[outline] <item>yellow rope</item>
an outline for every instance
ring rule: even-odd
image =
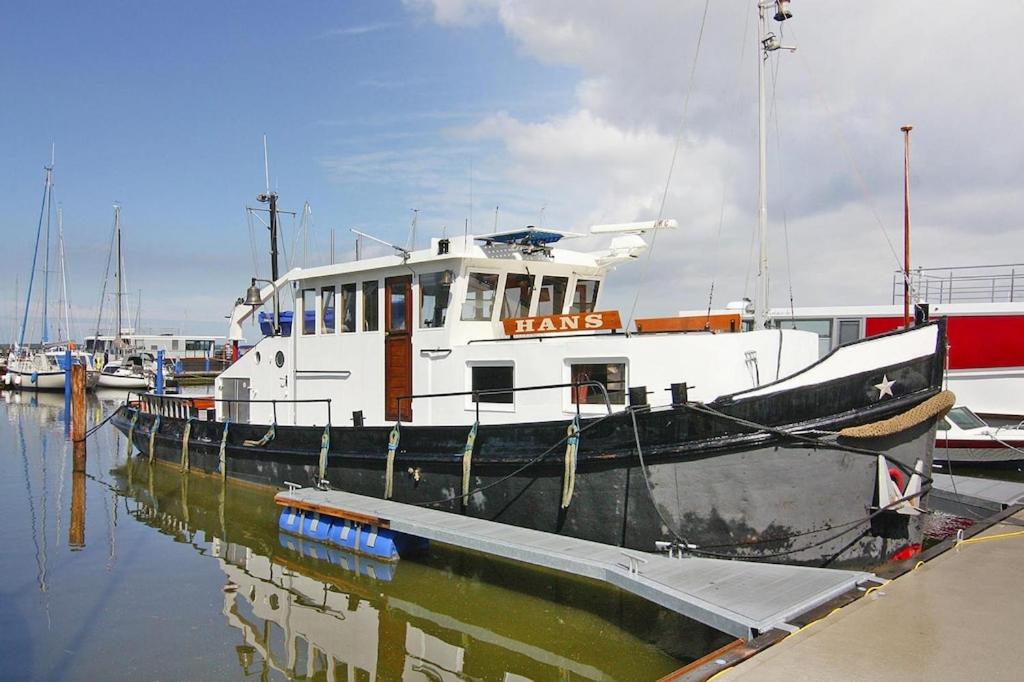
[[[579,438],[579,421],[577,416],[567,429],[567,433],[566,448],[564,462],[564,472],[561,508],[566,509],[569,507],[574,490],[576,469],[576,463]]]
[[[189,469],[189,442],[192,424],[192,420],[190,418],[186,423],[183,434],[182,440],[180,470],[183,471]]]
[[[1024,530],[1022,530],[981,537],[976,537],[964,540],[958,540],[955,546],[957,549],[962,545],[974,544],[988,541],[1004,539],[1015,537],[1024,536]]]
[[[384,499],[391,499],[393,492],[393,482],[394,460],[400,438],[400,429],[397,423],[390,432],[386,463]]]

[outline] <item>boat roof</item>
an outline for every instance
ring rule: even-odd
[[[475,237],[476,240],[482,241],[486,244],[498,243],[509,244],[516,244],[526,246],[542,246],[558,242],[564,238],[578,238],[584,236],[578,233],[547,229],[543,229],[528,225],[526,228],[489,234]]]

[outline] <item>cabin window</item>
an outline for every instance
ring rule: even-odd
[[[340,317],[340,329],[343,333],[356,331],[355,321],[356,319],[356,283],[349,283],[341,286]]]
[[[315,334],[316,289],[303,289],[302,294],[302,334],[307,335]]]
[[[539,300],[536,315],[541,316],[559,315],[563,312],[565,296],[568,283],[568,277],[560,277],[546,276],[542,278],[542,282],[539,294]]]
[[[614,405],[620,405],[625,404],[626,390],[626,365],[622,363],[572,363],[571,368],[571,379],[572,383],[593,382],[598,382],[604,385],[607,391],[610,403]],[[572,404],[589,404],[604,405],[604,395],[598,387],[590,385],[572,389]]]
[[[466,299],[462,307],[461,319],[469,321],[487,321],[491,320],[498,284],[499,275],[495,274],[479,273],[469,273],[467,287]]]
[[[378,318],[378,298],[379,285],[377,281],[367,281],[362,283],[363,311],[363,331],[377,331],[379,327]]]
[[[513,404],[513,393],[509,391],[500,391],[500,389],[513,389],[513,377],[514,371],[512,365],[486,365],[471,367],[472,379],[472,390],[484,392],[473,396],[473,402],[478,402],[482,404]]]
[[[860,320],[840,320],[838,332],[838,344],[841,345],[861,339],[860,326]]]
[[[533,275],[509,273],[506,278],[501,311],[501,319],[528,317],[532,297],[534,276]]]
[[[944,418],[937,423],[936,426],[937,431],[946,431],[950,430],[951,426],[947,416],[947,418]]]
[[[576,283],[572,305],[570,309],[570,313],[583,313],[592,312],[595,310],[598,291],[600,282],[597,280],[591,280],[579,279]]]
[[[335,299],[336,291],[334,286],[321,288],[321,333],[326,334],[333,334],[335,331],[335,320],[336,304]]]
[[[967,407],[957,407],[950,410],[947,416],[950,421],[962,429],[984,428],[987,424],[982,420]]]
[[[819,357],[823,357],[829,353],[832,347],[832,319],[776,319],[775,324],[776,328],[809,331],[816,333],[819,338]]]
[[[444,326],[449,303],[452,278],[450,270],[445,272],[421,274],[419,278],[420,310],[420,327],[427,328],[436,328]]]

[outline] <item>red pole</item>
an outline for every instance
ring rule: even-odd
[[[231,364],[237,362],[239,355],[238,341],[234,340],[232,344]]]
[[[910,278],[910,228],[909,195],[910,191],[909,182],[910,158],[910,132],[914,126],[908,125],[903,125],[900,130],[904,133],[904,327],[910,327]]]

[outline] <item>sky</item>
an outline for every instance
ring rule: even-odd
[[[229,310],[254,274],[267,277],[267,230],[245,212],[265,186],[263,136],[267,137],[271,185],[285,210],[283,240],[288,265],[321,264],[329,259],[332,230],[338,260],[352,257],[355,228],[404,245],[417,208],[419,242],[441,234],[484,233],[531,224],[582,232],[594,224],[674,217],[680,228],[657,235],[649,257],[621,267],[608,278],[603,307],[660,316],[754,295],[757,151],[755,2],[747,0],[550,1],[458,0],[139,3],[8,3],[0,22],[0,177],[5,197],[0,226],[7,261],[0,287],[0,338],[14,335],[16,306],[23,310],[43,186],[43,167],[55,149],[54,205],[62,207],[68,283],[77,338],[95,329],[116,201],[121,206],[129,305],[145,330],[224,334]],[[1013,29],[1024,24],[1024,2],[959,3],[818,0],[792,3],[793,20],[770,27],[798,51],[774,53],[768,65],[770,114],[768,142],[771,304],[780,305],[888,304],[902,250],[902,124],[912,124],[912,263],[927,267],[1021,262],[1024,92],[1020,87],[1024,47]],[[595,250],[603,244],[592,238],[566,245]],[[51,302],[60,280],[51,276]]]

